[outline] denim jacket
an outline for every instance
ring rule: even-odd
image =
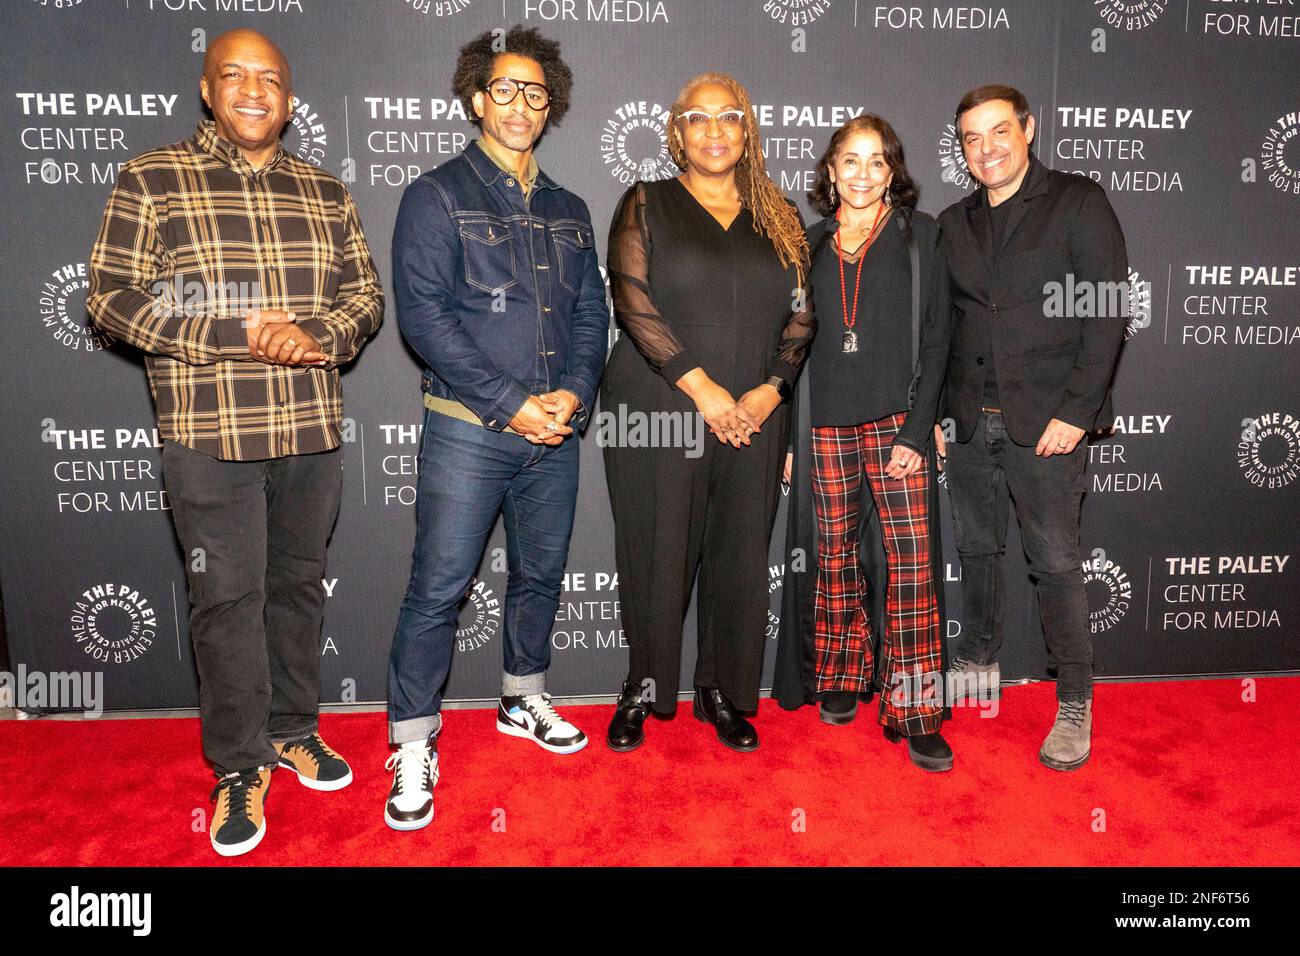
[[[396,222],[392,247],[394,296],[400,332],[426,365],[423,386],[430,395],[463,403],[492,431],[503,430],[530,395],[565,388],[576,394],[582,405],[571,421],[575,429],[586,427],[605,360],[610,315],[587,204],[539,171],[527,198],[515,178],[495,164],[474,141],[462,153],[412,182],[404,192]]]

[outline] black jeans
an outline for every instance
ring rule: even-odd
[[[1082,439],[1071,454],[1038,457],[1033,447],[1016,445],[1007,435],[1001,413],[983,412],[969,441],[949,443],[947,466],[949,491],[962,570],[964,629],[957,655],[984,665],[995,661],[1003,639],[1005,594],[1003,568],[1009,499],[1014,502],[1030,572],[1037,589],[1050,668],[1056,670],[1058,700],[1086,700],[1092,696],[1092,647],[1079,534],[1080,511],[1084,491],[1087,442]]]
[[[203,751],[219,775],[277,763],[272,741],[295,740],[317,731],[320,698],[319,645],[324,602],[323,577],[327,543],[338,512],[342,487],[342,458],[339,450],[255,461],[222,461],[167,439],[162,451],[162,472],[177,534],[184,552],[189,588],[191,638],[198,670]]]

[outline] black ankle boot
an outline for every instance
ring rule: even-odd
[[[649,705],[640,695],[639,687],[630,681],[625,681],[616,705],[616,710],[607,732],[607,745],[616,752],[628,752],[637,748],[644,740],[643,725],[649,713]]]
[[[715,725],[719,742],[732,749],[741,752],[750,752],[758,749],[759,743],[755,728],[735,710],[730,701],[717,689],[696,687],[692,714],[698,719]]]
[[[939,732],[928,734],[905,737],[887,724],[883,729],[884,737],[892,743],[903,739],[907,739],[910,758],[915,765],[930,772],[941,772],[951,770],[954,762],[953,752]]]
[[[834,691],[824,693],[819,704],[819,716],[823,722],[834,725],[848,725],[854,718],[858,704],[858,694],[854,691]]]

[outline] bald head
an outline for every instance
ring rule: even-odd
[[[212,112],[218,135],[235,146],[255,168],[260,168],[274,155],[282,129],[289,114],[292,85],[287,59],[275,43],[258,32],[247,29],[236,29],[221,35],[210,45],[205,56],[201,88],[202,98]]]
[[[203,69],[203,76],[210,77],[213,70],[223,62],[240,53],[254,53],[266,62],[274,63],[283,76],[286,89],[291,89],[290,69],[287,59],[280,48],[269,38],[254,30],[246,28],[236,28],[217,37],[210,45],[205,54]]]

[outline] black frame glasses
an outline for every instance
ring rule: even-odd
[[[506,76],[491,79],[484,90],[495,103],[500,106],[506,106],[514,102],[522,90],[524,94],[524,102],[535,111],[545,110],[550,104],[551,96],[549,89],[542,83],[521,80]],[[503,81],[514,85],[514,91],[504,100],[498,97],[495,86]],[[531,87],[540,90],[544,98],[543,102],[538,106],[529,99]]]

